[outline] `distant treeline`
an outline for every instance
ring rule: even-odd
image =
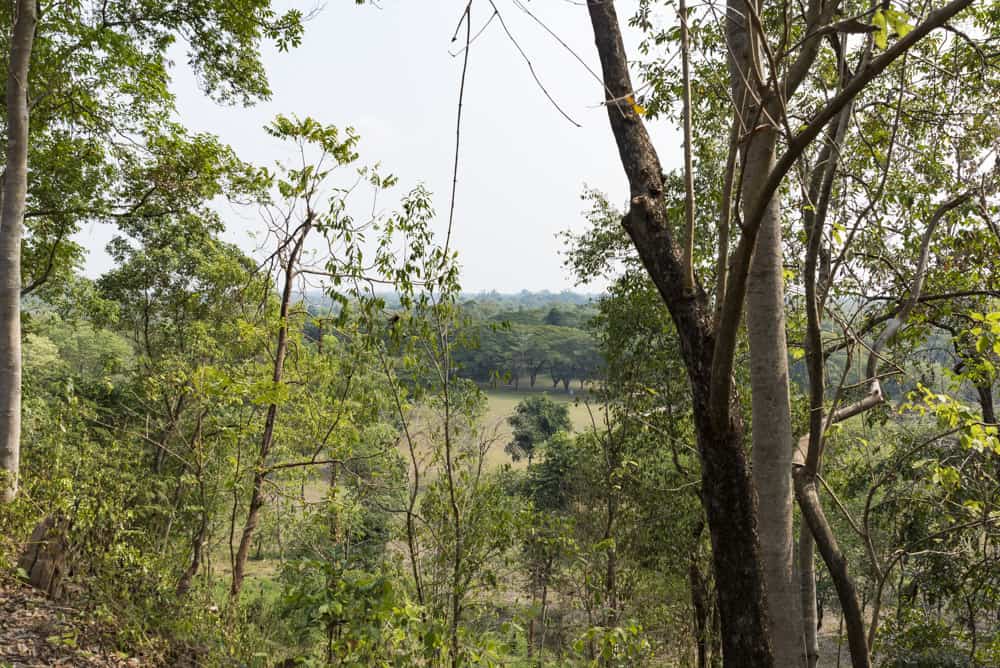
[[[574,304],[549,304],[534,308],[522,307],[512,310],[502,308],[506,303],[470,300],[463,304],[463,310],[469,324],[467,335],[453,353],[461,375],[481,383],[510,385],[519,390],[523,382],[533,389],[540,376],[546,376],[553,388],[560,385],[568,392],[573,381],[583,384],[599,377],[604,362],[588,324],[596,314],[596,308],[592,303]]]
[[[465,326],[457,337],[453,351],[457,372],[461,376],[492,387],[509,386],[515,389],[533,388],[540,381],[569,393],[574,380],[582,387],[586,382],[598,379],[604,363],[589,325],[590,321],[597,313],[597,296],[568,292],[523,292],[514,294],[490,292],[469,296],[460,304]],[[335,312],[339,309],[323,293],[309,293],[306,297],[311,315],[318,317],[323,313]],[[321,335],[317,320],[305,324],[306,337],[316,341]],[[390,310],[400,306],[393,294],[380,295]]]

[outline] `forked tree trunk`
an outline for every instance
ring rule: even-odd
[[[15,7],[14,27],[10,45],[6,96],[7,118],[7,144],[0,213],[0,318],[0,475],[0,502],[11,502],[17,495],[20,458],[21,409],[21,334],[20,311],[21,277],[21,242],[27,192],[29,115],[28,100],[28,77],[37,16],[36,0],[17,0]]]
[[[710,530],[725,666],[770,667],[774,665],[767,629],[766,598],[757,539],[756,502],[748,473],[739,403],[728,371],[718,377],[721,394],[713,396],[713,352],[716,345],[712,310],[703,291],[697,289],[692,293],[683,289],[682,253],[673,239],[663,200],[665,190],[662,168],[638,112],[628,101],[634,93],[628,70],[628,63],[613,2],[606,0],[591,0],[587,3],[602,68],[608,116],[630,187],[630,207],[623,223],[670,312],[677,330],[691,385],[697,442],[702,461],[702,499]]]
[[[192,541],[192,557],[191,562],[179,580],[176,591],[179,596],[185,595],[189,590],[193,579],[200,570],[203,558],[203,551],[205,543],[207,539],[208,521],[207,513],[203,512],[201,521],[198,530],[195,534]]]

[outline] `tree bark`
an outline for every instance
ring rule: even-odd
[[[816,590],[815,567],[815,543],[807,525],[800,526],[799,542],[799,567],[802,608],[802,622],[804,635],[805,663],[808,668],[816,668],[819,657],[818,632],[819,626],[819,620]]]
[[[20,458],[21,408],[21,333],[20,310],[21,280],[21,242],[27,192],[29,115],[28,100],[28,76],[37,18],[36,0],[16,0],[14,26],[11,40],[6,92],[7,122],[6,164],[4,173],[0,214],[0,319],[0,453],[0,504],[12,501],[17,495]]]
[[[782,223],[778,198],[772,196],[765,205],[749,269],[745,300],[752,397],[752,476],[758,499],[758,526],[768,603],[769,630],[776,665],[789,668],[802,665],[804,657],[801,599],[795,566],[791,468],[793,451],[784,309]],[[774,167],[778,128],[773,125],[781,110],[762,107],[761,99],[767,99],[767,83],[754,74],[764,71],[760,33],[753,29],[749,12],[760,12],[760,2],[729,0],[726,25],[732,93],[741,127],[747,138],[739,148],[743,164],[741,190],[745,218],[752,213],[746,209],[761,201],[765,184]]]
[[[794,470],[794,478],[796,495],[804,521],[813,536],[826,564],[838,594],[846,627],[853,668],[869,668],[871,664],[869,656],[863,616],[854,584],[847,567],[847,561],[839,546],[820,505],[815,478],[803,467],[796,466]]]
[[[60,598],[63,592],[63,581],[69,570],[68,560],[69,550],[68,534],[69,522],[65,517],[57,514],[47,516],[35,527],[27,545],[18,562],[18,568],[27,574],[28,581],[32,586],[45,592],[48,597],[56,599]]]
[[[682,254],[673,237],[664,204],[664,186],[661,165],[638,113],[627,100],[634,95],[616,12],[610,0],[589,0],[588,7],[602,68],[608,117],[630,187],[630,209],[622,222],[666,305],[678,331],[681,349],[691,384],[697,441],[702,460],[702,498],[710,530],[725,666],[757,667],[774,666],[766,623],[766,599],[757,540],[756,501],[748,474],[738,399],[728,371],[722,379],[712,379],[713,357],[716,342],[712,324],[712,313],[703,290],[684,291]],[[724,389],[721,395],[711,396],[713,380]]]
[[[991,424],[996,424],[997,420],[995,411],[992,387],[990,384],[983,383],[976,386],[977,393],[979,398],[983,423]]]
[[[695,627],[695,637],[698,668],[708,668],[708,626],[710,619],[710,610],[706,598],[704,581],[697,562],[696,552],[692,554],[689,566],[689,578]]]
[[[192,580],[197,574],[201,566],[204,545],[207,538],[208,520],[207,513],[203,512],[201,522],[198,530],[193,538],[192,545],[192,560],[188,567],[182,575],[178,583],[176,591],[179,596],[183,596],[189,591]]]
[[[759,504],[758,523],[768,603],[771,639],[776,665],[789,667],[801,665],[804,652],[800,590],[795,567],[793,517],[793,493],[791,475],[793,444],[790,408],[786,336],[785,331],[781,225],[781,217],[777,199],[772,199],[763,218],[750,269],[746,299],[746,322],[750,353],[750,381],[752,392],[752,473]],[[774,133],[773,129],[757,133],[746,153],[742,201],[755,201],[762,181],[774,163]]]

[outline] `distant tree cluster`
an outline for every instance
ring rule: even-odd
[[[569,393],[572,381],[578,381],[582,388],[585,382],[597,380],[604,362],[588,324],[595,312],[593,306],[556,305],[536,309],[498,310],[494,303],[467,301],[462,309],[470,321],[470,332],[463,344],[456,348],[455,357],[460,375],[493,386],[504,384],[520,390],[522,380],[527,380],[529,387],[534,389],[540,376],[547,376],[554,388],[561,387]]]

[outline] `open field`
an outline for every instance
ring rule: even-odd
[[[567,404],[571,423],[574,431],[579,432],[591,427],[591,417],[580,393],[572,397],[562,391],[544,392],[540,388],[544,386],[537,382],[535,390],[517,390],[502,388],[485,390],[488,400],[488,411],[483,424],[488,429],[496,429],[497,440],[486,456],[489,469],[497,468],[505,464],[510,464],[517,469],[526,466],[526,461],[512,462],[511,457],[504,450],[504,446],[510,441],[512,434],[507,418],[514,414],[517,404],[526,397],[544,393],[555,402]],[[599,415],[595,412],[594,418],[600,420]],[[551,388],[551,383],[546,383],[547,387]],[[591,409],[596,411],[596,407],[592,405]]]
[[[502,389],[485,389],[489,402],[488,410],[485,420],[486,426],[491,428],[496,427],[501,440],[501,448],[509,440],[511,433],[507,418],[513,415],[517,404],[526,397],[543,393],[537,390],[529,391],[518,391]],[[555,392],[543,392],[555,402],[567,404],[571,423],[574,430],[578,432],[583,431],[591,426],[591,419],[590,414],[579,393],[575,396],[570,396],[561,391]],[[599,420],[600,416],[595,413],[594,417]],[[597,410],[593,405],[591,410]]]

